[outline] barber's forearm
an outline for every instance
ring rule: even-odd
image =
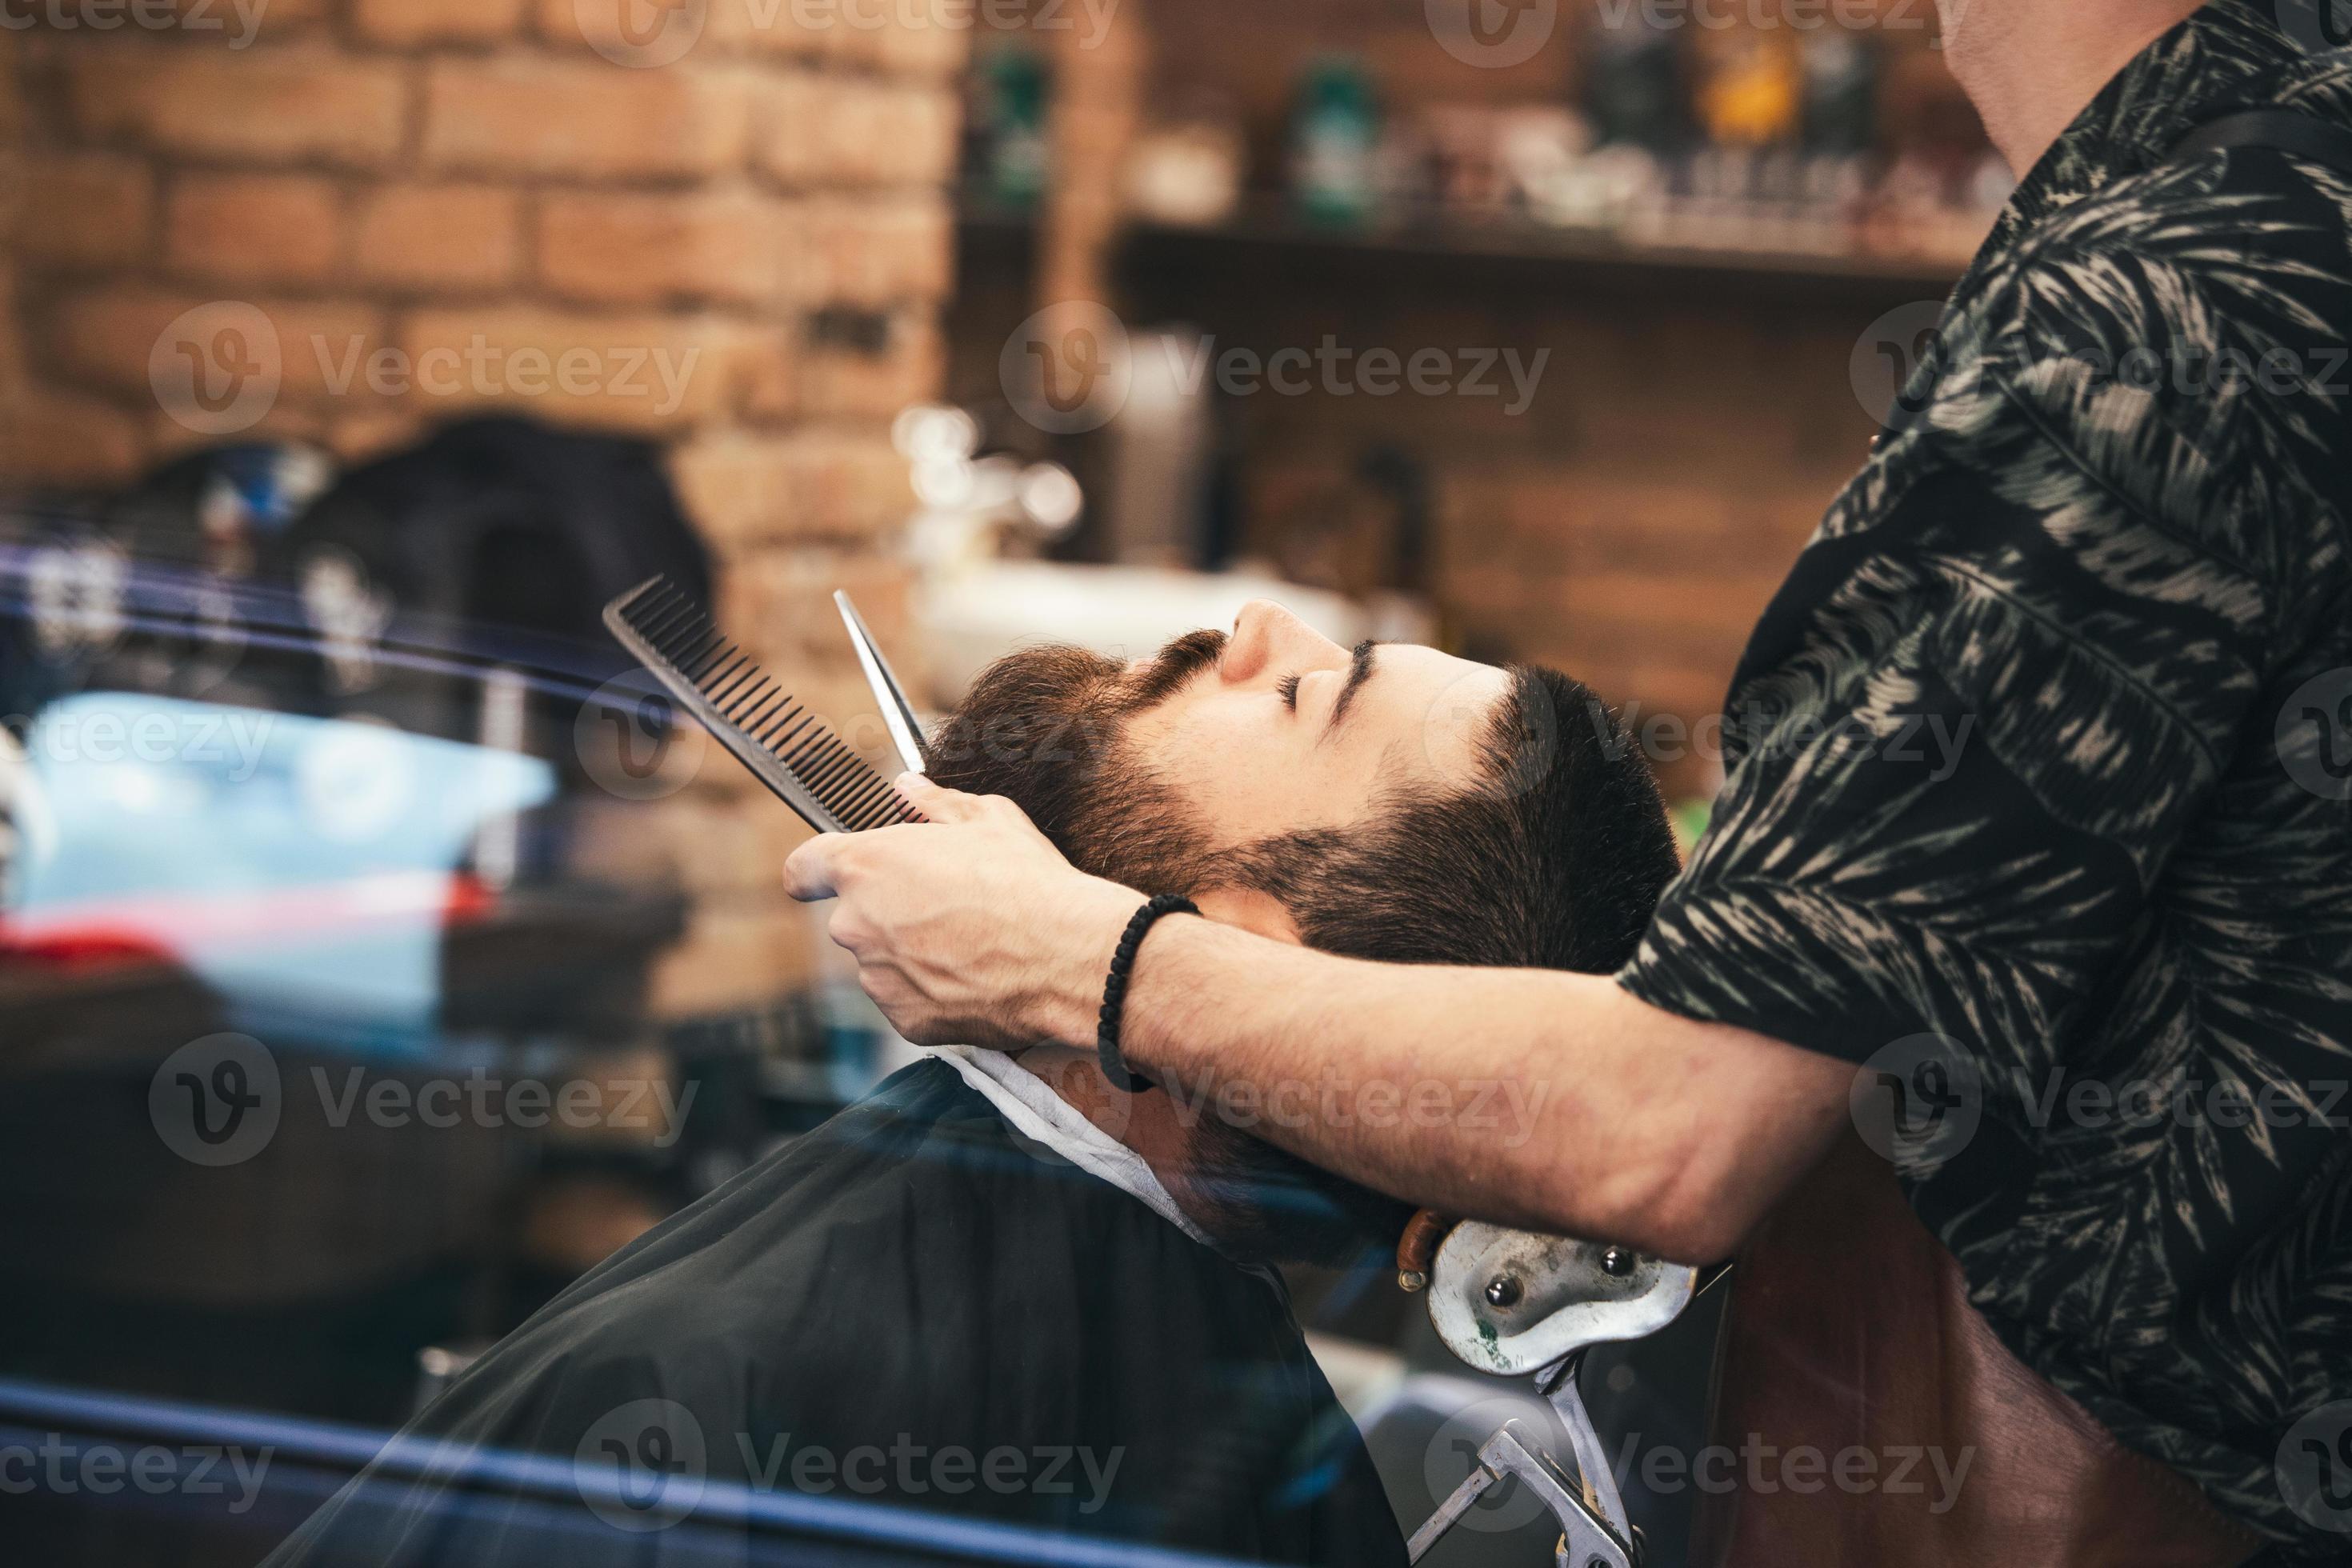
[[[1820,1158],[1843,1121],[1851,1068],[1744,1031],[1691,1021],[1644,1005],[1607,977],[1524,970],[1456,970],[1356,963],[1197,920],[1168,920],[1147,939],[1128,994],[1121,1040],[1128,1060],[1193,1107],[1213,1093],[1258,1136],[1399,1196],[1469,1216],[1621,1242],[1691,1262],[1727,1256],[1752,1224]],[[1091,1013],[1071,1007],[1075,1045],[1091,1040]]]

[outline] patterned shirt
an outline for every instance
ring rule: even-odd
[[[2150,47],[2099,95],[2029,175],[1946,311],[1940,337],[1865,469],[1833,505],[1746,650],[1728,703],[1731,771],[1715,820],[1622,982],[1649,1003],[1858,1062],[1856,1119],[1886,1139],[1916,1208],[1962,1263],[1977,1305],[2012,1349],[2131,1446],[2173,1466],[2298,1561],[2352,1556],[2352,172],[2263,148],[2171,157],[2193,128],[2245,109],[2282,108],[2352,127],[2352,56],[2291,0],[2217,0]]]

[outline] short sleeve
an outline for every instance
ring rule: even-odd
[[[1620,981],[1652,1005],[1858,1062],[1907,1036],[1936,1031],[1962,1042],[1991,1073],[2034,1080],[2053,1063],[2068,1010],[2093,1005],[2133,942],[2172,854],[2224,773],[2260,683],[2266,611],[2260,582],[2190,531],[2168,525],[2047,433],[2052,426],[2000,390],[1939,416],[1940,427],[1906,437],[1843,497],[1758,631],[1726,717],[1739,752],[1709,829]]]

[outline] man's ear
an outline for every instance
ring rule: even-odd
[[[1271,895],[1256,889],[1241,888],[1216,888],[1196,893],[1192,898],[1205,918],[1292,945],[1304,945],[1303,939],[1287,909]]]

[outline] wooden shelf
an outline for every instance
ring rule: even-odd
[[[1368,279],[1403,289],[1419,280],[1521,287],[1554,294],[1566,290],[1656,293],[1734,290],[1742,297],[1802,295],[1910,299],[1942,298],[1958,280],[1961,268],[1949,261],[1925,258],[1643,244],[1599,231],[1548,229],[1534,225],[1457,220],[1361,230],[1330,229],[1280,217],[1257,217],[1231,226],[1204,228],[1133,223],[1123,234],[1114,267],[1122,285],[1138,298],[1159,300],[1171,282],[1191,282],[1208,273],[1237,269],[1267,288],[1325,286]]]

